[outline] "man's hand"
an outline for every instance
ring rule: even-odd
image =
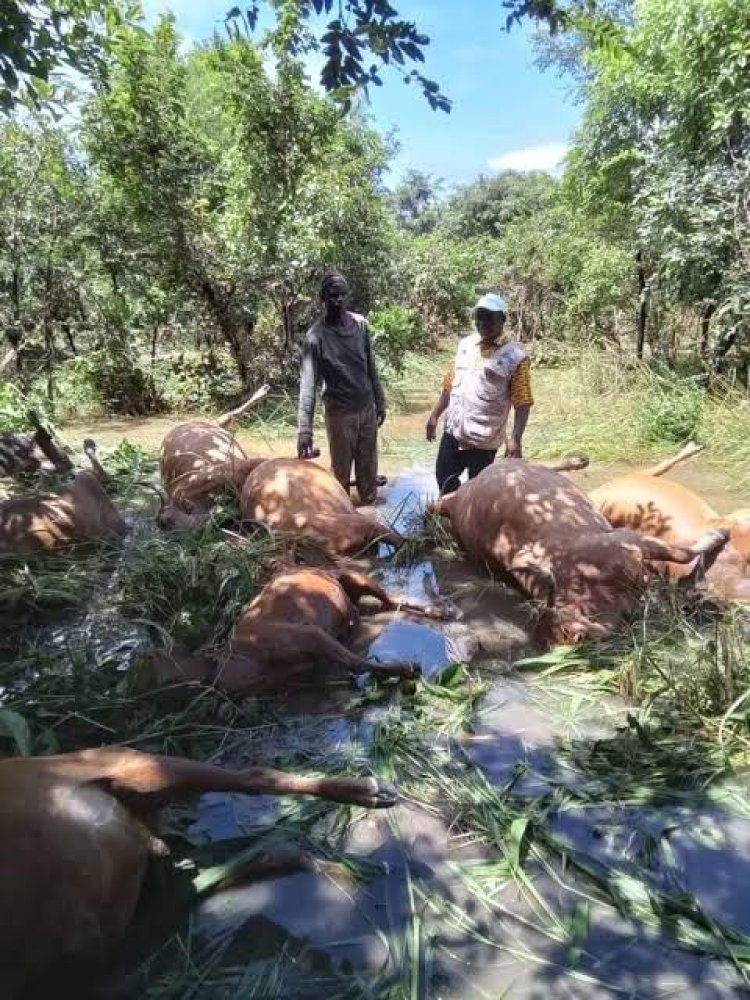
[[[298,436],[297,453],[299,459],[309,459],[314,457],[313,446],[313,437],[312,433],[306,432],[300,432]]]
[[[435,441],[437,426],[437,418],[431,414],[427,421],[425,430],[426,434],[426,439],[430,442]]]
[[[521,442],[513,438],[510,438],[506,441],[505,458],[522,458],[522,449]]]
[[[378,410],[376,414],[377,424],[378,428],[382,426],[386,419],[387,414],[385,409],[381,409],[383,410]]]

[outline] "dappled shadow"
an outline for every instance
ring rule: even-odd
[[[104,538],[122,536],[127,528],[119,513],[97,478],[91,472],[80,472],[71,485],[56,494],[19,495],[0,502],[0,552],[25,553],[46,553],[62,550],[76,544]]]
[[[661,557],[689,563],[701,549],[673,549],[631,531],[614,530],[583,493],[561,474],[516,460],[502,460],[440,502],[442,512],[450,517],[452,528],[475,565],[510,574],[523,592],[554,604],[555,614],[547,623],[553,640],[570,642],[583,635],[607,636],[644,591],[647,583],[645,560]],[[725,540],[717,538],[710,543],[714,553]]]
[[[204,502],[221,489],[234,487],[239,490],[247,475],[260,460],[250,460],[234,435],[210,421],[192,420],[173,427],[162,440],[159,457],[162,483],[172,499],[178,502]]]
[[[251,520],[261,521],[271,528],[279,531],[313,536],[335,554],[348,555],[360,553],[379,540],[392,544],[401,542],[390,529],[371,516],[356,509],[349,496],[329,471],[312,462],[293,459],[271,459],[259,466],[245,480],[241,498],[243,516]]]

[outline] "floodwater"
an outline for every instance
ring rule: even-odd
[[[481,850],[463,830],[449,828],[434,809],[408,798],[384,813],[369,813],[339,833],[310,824],[311,842],[323,839],[366,869],[367,879],[351,879],[339,866],[293,872],[217,890],[192,911],[189,941],[177,966],[203,969],[191,987],[159,992],[159,997],[388,997],[544,1000],[551,998],[617,998],[716,1000],[750,995],[732,964],[679,949],[666,926],[661,933],[588,896],[588,884],[567,869],[527,861],[528,882],[498,877],[482,902],[465,873],[502,855],[502,846]],[[454,662],[469,662],[488,686],[468,733],[454,741],[453,753],[479,768],[495,788],[512,787],[536,809],[547,808],[560,789],[583,789],[587,781],[559,748],[571,742],[588,747],[614,741],[625,726],[629,705],[551,681],[533,680],[513,670],[513,660],[529,652],[527,607],[518,597],[459,562],[436,553],[405,569],[384,560],[376,568],[386,588],[410,601],[445,601],[454,613],[449,621],[439,623],[401,614],[364,614],[355,642],[373,658],[416,660],[429,680]],[[625,878],[637,869],[650,885],[674,895],[693,893],[708,916],[750,934],[750,808],[742,791],[734,801],[618,806],[578,796],[556,812],[550,826],[574,853]],[[359,681],[270,703],[264,734],[243,748],[233,743],[226,762],[279,762],[283,767],[325,768],[343,762],[354,771],[368,767],[373,739],[392,708],[387,694],[363,705]],[[213,794],[165,821],[196,849],[227,842],[239,850],[247,842],[280,844],[285,822],[300,806],[284,801]],[[406,468],[397,442],[419,437],[422,415],[392,421],[389,430],[394,446],[382,464],[390,480],[379,515],[407,525],[434,490],[431,447]],[[102,423],[91,429],[105,450],[124,438],[154,448],[174,421],[151,419]],[[672,475],[699,491],[723,513],[746,503],[726,477],[707,476],[699,458]],[[244,434],[241,441],[253,454],[292,455],[293,439],[269,440]],[[610,467],[573,475],[583,488],[592,488],[622,469]],[[70,441],[85,431],[79,428],[65,432]]]
[[[235,971],[227,993],[205,989],[201,996],[355,997],[498,998],[617,998],[715,1000],[750,995],[733,965],[680,949],[670,937],[588,897],[588,886],[572,872],[527,861],[529,884],[498,878],[486,907],[461,872],[499,855],[479,848],[425,805],[407,799],[385,813],[370,813],[348,829],[336,847],[368,868],[365,882],[348,879],[340,870],[298,871],[228,888],[207,898],[193,913],[193,950],[219,949],[223,969]],[[583,787],[585,780],[558,750],[568,740],[587,747],[614,740],[625,723],[629,705],[555,684],[531,681],[512,671],[512,659],[528,650],[524,602],[461,564],[437,555],[405,570],[382,562],[379,574],[387,587],[407,600],[446,600],[457,615],[445,624],[392,614],[363,615],[357,644],[381,659],[404,658],[418,661],[428,679],[453,662],[472,660],[490,686],[459,749],[500,789],[514,782],[514,791],[534,804],[545,801],[557,789]],[[707,915],[750,934],[750,811],[712,803],[600,807],[583,797],[559,811],[550,828],[591,864],[626,875],[636,871],[646,883],[674,895],[691,891]],[[321,770],[333,761],[365,764],[372,735],[389,710],[386,702],[350,712],[354,690],[348,685],[277,706],[262,747],[249,750],[275,760],[283,752]],[[210,795],[200,801],[187,833],[196,845],[227,839],[236,844],[264,829],[279,832],[290,805],[272,800]],[[418,465],[392,477],[380,514],[406,522],[431,488],[430,467]],[[575,941],[564,932],[575,914],[586,914]],[[387,993],[396,980],[404,992]]]

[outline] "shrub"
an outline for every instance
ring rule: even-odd
[[[663,379],[657,382],[654,394],[645,399],[638,416],[640,437],[647,443],[683,443],[695,437],[702,417],[704,405],[704,393],[691,382]]]
[[[372,313],[368,319],[373,332],[373,342],[380,362],[398,374],[402,373],[407,353],[419,346],[422,338],[415,315],[410,309],[397,305],[393,305]]]

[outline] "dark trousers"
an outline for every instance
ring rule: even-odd
[[[338,411],[326,406],[325,421],[333,474],[348,494],[353,464],[358,495],[363,504],[373,503],[377,496],[378,433],[375,405],[371,404],[360,411]]]
[[[460,449],[458,440],[447,432],[444,432],[441,439],[436,464],[436,475],[439,491],[441,495],[453,492],[459,487],[461,474],[467,470],[469,479],[476,477],[479,473],[493,462],[498,451],[474,448],[466,449]]]

